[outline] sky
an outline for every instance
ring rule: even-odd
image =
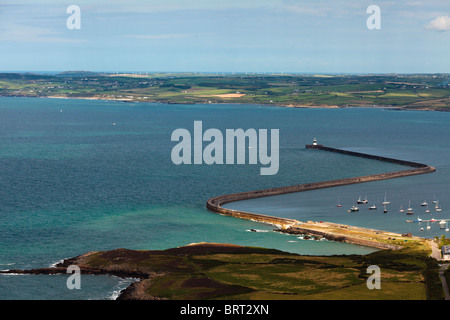
[[[242,72],[329,73],[450,73],[450,0],[188,0],[73,0],[67,1],[51,0],[0,0],[0,71],[68,71],[72,70],[122,72]],[[373,11],[367,12],[370,5],[379,6],[379,16],[375,17]],[[80,10],[79,17],[67,8],[75,4]],[[379,29],[368,28],[368,20],[379,23]],[[79,28],[68,28],[68,22],[79,22]]]

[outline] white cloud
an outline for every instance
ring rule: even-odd
[[[165,39],[174,39],[189,38],[203,36],[208,35],[212,35],[212,33],[194,33],[182,34],[174,33],[172,34],[163,34],[143,35],[124,35],[123,37],[127,38],[144,39],[152,40]]]
[[[145,39],[151,39],[149,40],[158,39],[177,39],[189,37],[192,36],[189,34],[161,34],[157,35],[129,35],[123,36],[128,38]]]
[[[436,18],[426,25],[424,26],[426,30],[441,31],[449,31],[450,29],[450,17],[448,16],[441,16]]]
[[[413,1],[411,2],[407,2],[406,5],[413,6],[422,6],[424,5],[422,1]]]

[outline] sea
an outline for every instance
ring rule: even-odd
[[[304,148],[315,139],[327,146],[423,163],[436,167],[435,173],[229,203],[226,207],[306,221],[329,221],[432,238],[450,234],[435,222],[415,222],[419,219],[450,219],[450,113],[426,111],[408,111],[386,108],[349,108],[329,109],[233,104],[175,104],[141,103],[100,100],[0,97],[0,270],[46,268],[62,260],[88,252],[120,248],[161,250],[201,242],[228,243],[247,246],[271,248],[306,255],[364,254],[377,250],[368,247],[322,240],[306,240],[301,237],[273,232],[274,226],[220,215],[208,211],[205,206],[207,199],[217,195],[365,175],[405,169],[400,165]],[[177,142],[171,140],[172,131],[182,128],[193,133],[194,121],[202,121],[203,130],[213,128],[225,133],[226,129],[279,129],[279,169],[276,175],[260,175],[261,164],[174,164],[170,154]],[[0,278],[0,300],[112,300],[135,279],[123,279],[118,277],[81,275],[81,289],[69,289],[67,282],[70,275],[34,275],[2,274]],[[355,213],[347,211],[360,198],[369,200]],[[398,209],[412,206],[415,214],[408,216]],[[387,214],[383,212],[381,201],[386,197],[389,202]],[[442,211],[436,211],[433,200],[438,201]],[[378,210],[367,210],[372,203],[378,206]],[[420,206],[426,200],[429,207]]]

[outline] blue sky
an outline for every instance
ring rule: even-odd
[[[328,0],[324,1],[298,0],[136,0],[121,1],[74,0],[70,2],[53,0],[3,0],[0,4],[0,71],[54,71],[77,70],[103,71],[232,72],[363,73],[450,73],[450,0],[413,0],[399,1],[377,0]],[[81,30],[69,30],[66,25],[68,5],[78,5],[81,10]],[[369,30],[365,24],[370,15],[366,12],[368,5],[378,5],[381,10],[381,30]]]

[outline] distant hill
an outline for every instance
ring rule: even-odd
[[[97,76],[104,75],[104,73],[95,72],[89,71],[66,71],[56,74],[56,76],[63,77],[82,77]]]

